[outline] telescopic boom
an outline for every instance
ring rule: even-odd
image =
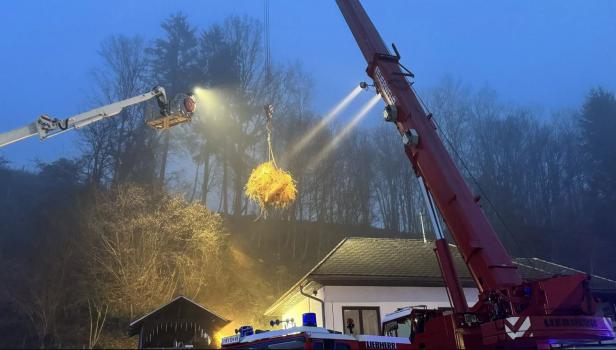
[[[184,101],[184,109],[173,114],[172,113],[163,87],[157,86],[149,92],[85,112],[62,120],[51,117],[47,115],[42,115],[33,122],[24,127],[0,134],[0,147],[25,139],[38,134],[40,139],[44,140],[50,137],[58,135],[72,129],[78,129],[107,118],[120,114],[124,108],[131,106],[156,98],[160,109],[161,118],[148,122],[149,125],[156,129],[164,129],[182,122],[189,121],[195,106],[194,100],[189,94]]]

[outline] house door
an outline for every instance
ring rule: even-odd
[[[352,334],[356,335],[360,334],[367,335],[380,335],[380,311],[378,307],[354,307],[342,307],[344,327],[344,334]]]

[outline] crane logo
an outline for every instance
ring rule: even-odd
[[[522,321],[520,323],[520,317],[510,317],[505,319],[505,330],[509,337],[513,340],[520,337],[523,337],[528,330],[531,326],[530,318],[528,317],[522,318]]]
[[[397,101],[396,97],[395,96],[390,89],[385,78],[382,73],[380,68],[377,66],[375,70],[376,81],[378,82],[378,86],[380,87],[380,91],[382,96],[386,101],[388,105],[395,105]]]

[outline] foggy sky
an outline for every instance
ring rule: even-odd
[[[396,42],[403,58],[402,62],[416,74],[416,88],[426,90],[448,74],[475,87],[491,86],[506,101],[548,112],[564,108],[577,108],[590,88],[600,86],[616,91],[616,1],[533,1],[444,1],[364,0],[363,3],[386,43]],[[259,0],[196,1],[120,1],[54,1],[12,0],[3,2],[0,48],[0,66],[2,81],[0,88],[0,132],[23,126],[44,113],[61,119],[96,106],[91,103],[93,87],[90,72],[102,63],[97,54],[101,41],[113,34],[140,35],[150,40],[162,35],[159,23],[169,15],[182,10],[194,25],[203,28],[232,14],[247,15],[262,19],[264,6]],[[270,9],[272,51],[273,61],[300,62],[315,80],[314,109],[323,114],[361,80],[365,80],[365,64],[351,34],[333,0],[271,0]],[[76,133],[72,132],[40,143],[37,138],[4,147],[0,152],[15,166],[31,167],[35,158],[46,161],[79,154]],[[369,120],[379,118],[380,113],[375,110]]]

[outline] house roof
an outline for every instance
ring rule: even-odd
[[[168,303],[163,305],[138,319],[131,322],[129,326],[128,334],[131,336],[138,334],[144,323],[151,321],[155,323],[169,319],[180,319],[184,320],[189,319],[201,322],[211,329],[219,329],[231,322],[220,316],[206,308],[183,296],[179,296]]]
[[[339,281],[343,279],[351,280],[355,283],[359,279],[366,278],[371,281],[375,279],[391,280],[397,282],[403,280],[412,285],[433,286],[442,286],[442,279],[439,265],[436,260],[432,242],[425,243],[421,240],[409,239],[381,238],[346,238],[338,245],[328,257],[319,263],[311,273],[311,277],[318,281]],[[453,245],[451,251],[454,257],[454,261],[462,283],[470,287],[474,286],[471,275]]]
[[[300,286],[309,291],[317,290],[324,285],[360,285],[423,286],[444,286],[439,265],[433,250],[433,243],[414,239],[378,238],[351,237],[343,240],[313,268],[266,310],[265,314],[269,316],[280,316],[282,311],[302,300],[303,296],[299,292]],[[529,280],[576,273],[580,271],[537,258],[522,258],[513,260],[523,278]],[[475,286],[469,271],[455,246],[450,245],[452,255],[462,286],[467,287]],[[595,290],[609,290],[616,291],[616,281],[593,275],[590,286]]]

